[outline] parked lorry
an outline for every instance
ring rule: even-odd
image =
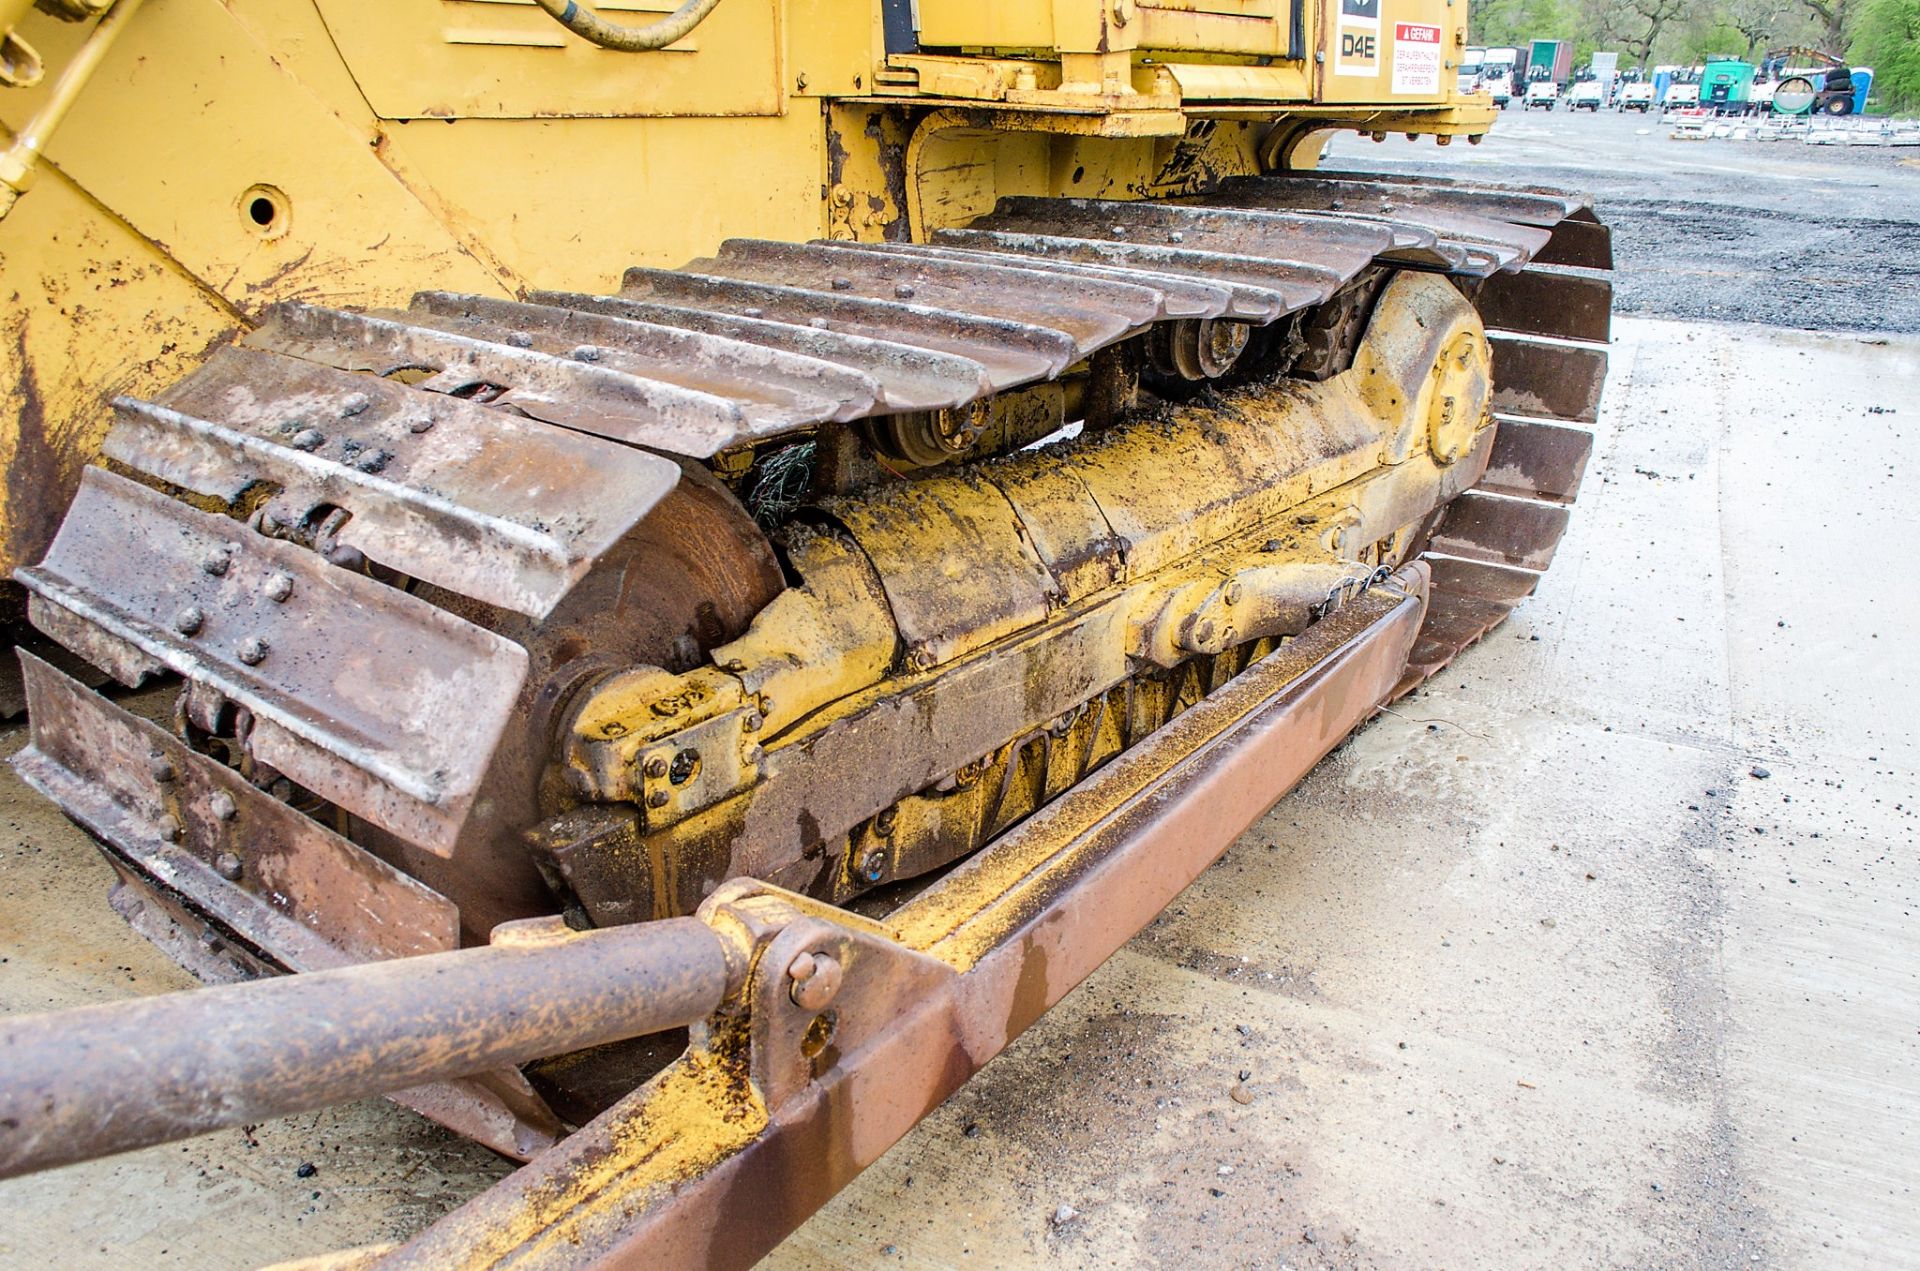
[[[1531,42],[1527,61],[1529,82],[1547,81],[1559,86],[1567,85],[1572,77],[1573,45],[1571,41],[1556,39],[1537,39]]]

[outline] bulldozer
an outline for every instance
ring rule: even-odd
[[[345,1253],[336,1266],[747,1265],[764,1254],[1138,931],[1335,745],[1499,624],[1537,586],[1568,524],[1605,382],[1612,248],[1588,197],[1567,190],[1319,169],[1331,135],[1478,143],[1496,111],[1457,87],[1467,6],[1434,0],[152,0],[9,0],[0,6],[0,268],[7,277],[0,553],[30,739],[13,766],[96,842],[116,876],[108,903],[206,988],[0,1022],[0,1177],[382,1093],[524,1165],[407,1241]]]

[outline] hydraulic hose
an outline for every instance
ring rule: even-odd
[[[601,47],[619,51],[644,51],[661,49],[683,38],[696,28],[717,5],[718,0],[687,0],[673,14],[637,29],[608,22],[595,11],[572,0],[535,0],[542,9],[575,34]]]

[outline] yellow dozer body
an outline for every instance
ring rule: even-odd
[[[0,551],[32,740],[15,767],[96,839],[117,874],[114,908],[213,988],[127,1007],[0,1024],[0,1175],[379,1091],[529,1165],[385,1259],[393,1265],[751,1262],[1143,925],[1335,743],[1500,622],[1547,568],[1578,487],[1605,369],[1611,248],[1585,197],[1563,191],[1312,171],[1333,130],[1478,141],[1495,112],[1454,90],[1467,6],[1434,0],[648,0],[12,0],[0,4],[0,212],[6,312]]]

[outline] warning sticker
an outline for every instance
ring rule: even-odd
[[[1433,95],[1440,92],[1442,61],[1442,30],[1437,26],[1401,22],[1394,25],[1391,91],[1395,94]]]
[[[1335,74],[1346,76],[1376,77],[1379,72],[1378,45],[1380,36],[1377,28],[1347,26],[1344,18],[1339,29],[1337,55],[1335,61]]]

